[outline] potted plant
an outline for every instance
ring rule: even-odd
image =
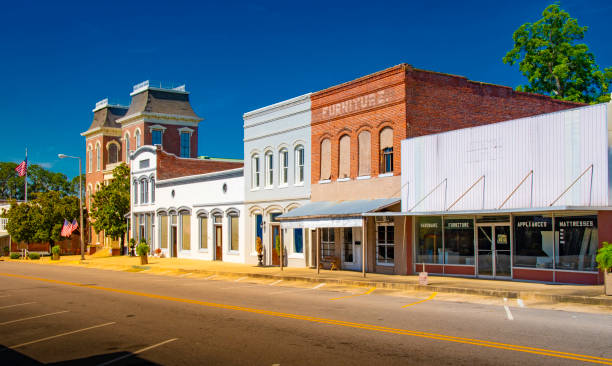
[[[157,257],[161,257],[162,250],[160,249],[162,248],[157,248],[154,252]]]
[[[601,248],[599,248],[598,253],[596,259],[598,266],[604,273],[605,295],[612,296],[612,243],[603,242]]]
[[[258,258],[258,266],[263,266],[263,248],[262,241],[261,237],[258,236],[256,239],[256,250]]]
[[[60,246],[58,245],[54,245],[52,248],[52,260],[59,260],[60,258]]]
[[[129,241],[129,255],[131,256],[135,256],[134,250],[135,251],[136,242],[134,238],[131,238]]]
[[[147,256],[149,252],[150,248],[144,239],[142,239],[136,248],[137,255],[140,256],[141,265],[143,265],[148,264],[148,260]]]

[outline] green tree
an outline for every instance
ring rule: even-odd
[[[113,178],[107,185],[102,185],[101,189],[92,196],[91,209],[92,226],[98,232],[103,231],[114,240],[121,239],[121,248],[123,253],[124,243],[124,237],[127,230],[127,224],[124,216],[130,211],[130,174],[129,167],[123,163],[113,169]]]
[[[70,195],[78,195],[78,176],[70,182],[64,174],[56,172],[52,172],[36,164],[32,164],[28,166],[28,199],[35,199],[40,192],[57,191],[63,196]],[[24,183],[24,177],[19,177],[15,169],[18,164],[11,162],[0,162],[0,199],[11,199],[24,200],[25,196]]]
[[[40,242],[49,242],[52,246],[54,242],[61,240],[61,229],[65,219],[71,221],[79,218],[79,201],[77,197],[73,196],[62,196],[61,192],[53,191],[39,193],[37,198],[26,203],[19,203],[13,202],[7,214],[8,219],[7,230],[14,240],[21,242],[31,243]]]
[[[519,86],[516,90],[545,94],[557,99],[594,104],[609,101],[610,83],[612,83],[612,68],[607,68],[601,71],[587,45],[579,42],[583,39],[588,27],[578,25],[578,21],[570,15],[557,4],[551,4],[543,11],[541,19],[534,23],[526,23],[520,26],[513,34],[514,46],[503,58],[503,62],[510,65],[519,64],[519,69],[528,80],[528,85]]]

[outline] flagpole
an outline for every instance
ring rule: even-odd
[[[27,173],[28,169],[27,164],[27,146],[25,149],[25,159],[26,163],[25,176],[25,180],[24,184],[25,188],[25,201],[27,204]]]

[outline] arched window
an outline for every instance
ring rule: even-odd
[[[339,141],[339,163],[338,178],[342,179],[343,178],[348,178],[350,175],[350,137],[347,135],[343,135]]]
[[[92,148],[90,145],[88,148],[88,172],[91,173],[92,173],[93,169],[93,155]]]
[[[260,181],[261,168],[259,156],[258,154],[253,154],[251,160],[251,171],[252,177],[251,187],[252,189],[261,187],[260,186],[261,179]]]
[[[151,177],[153,178],[150,178],[151,188],[151,203],[154,203],[155,201],[155,178]]]
[[[97,164],[96,166],[96,170],[99,171],[101,170],[101,156],[100,149],[100,145],[99,142],[96,146],[96,160]]]
[[[148,183],[147,179],[142,179],[140,183],[141,187],[140,196],[140,202],[143,203],[148,203]]]
[[[134,179],[133,186],[133,202],[134,204],[138,204],[138,182],[135,180]]]
[[[135,132],[136,148],[137,150],[141,145],[141,139],[140,130],[137,129]]]
[[[126,163],[129,163],[130,144],[130,138],[129,134],[126,133],[124,137],[125,143],[125,159]]]
[[[371,135],[369,131],[362,131],[358,136],[358,142],[359,146],[358,157],[359,161],[358,168],[358,176],[369,176],[371,173]]]
[[[109,164],[113,164],[118,162],[118,154],[119,152],[118,145],[114,143],[110,143],[108,147],[108,153],[109,155],[108,160]]]
[[[288,169],[289,165],[288,158],[289,158],[288,151],[286,148],[284,148],[280,150],[279,155],[279,161],[280,165],[279,172],[279,185],[287,185],[288,183]]]
[[[393,131],[391,127],[387,127],[380,131],[380,172],[381,174],[393,172]]]
[[[295,184],[302,184],[304,181],[304,176],[305,170],[304,172],[305,161],[304,148],[301,144],[295,147]]]
[[[320,156],[320,180],[329,180],[331,177],[331,142],[328,138],[321,141]]]
[[[265,183],[267,187],[269,187],[273,186],[274,169],[273,162],[273,155],[271,151],[265,154],[266,174],[266,179]]]

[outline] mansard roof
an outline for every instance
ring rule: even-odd
[[[128,109],[127,107],[115,105],[106,105],[100,108],[94,109],[94,117],[92,123],[87,131],[97,128],[111,127],[112,128],[121,128],[120,124],[115,121],[125,115]]]
[[[149,113],[182,116],[200,119],[195,113],[192,108],[189,99],[189,95],[187,92],[170,89],[153,88],[149,87],[138,92],[132,93],[132,99],[125,117],[141,113]]]

